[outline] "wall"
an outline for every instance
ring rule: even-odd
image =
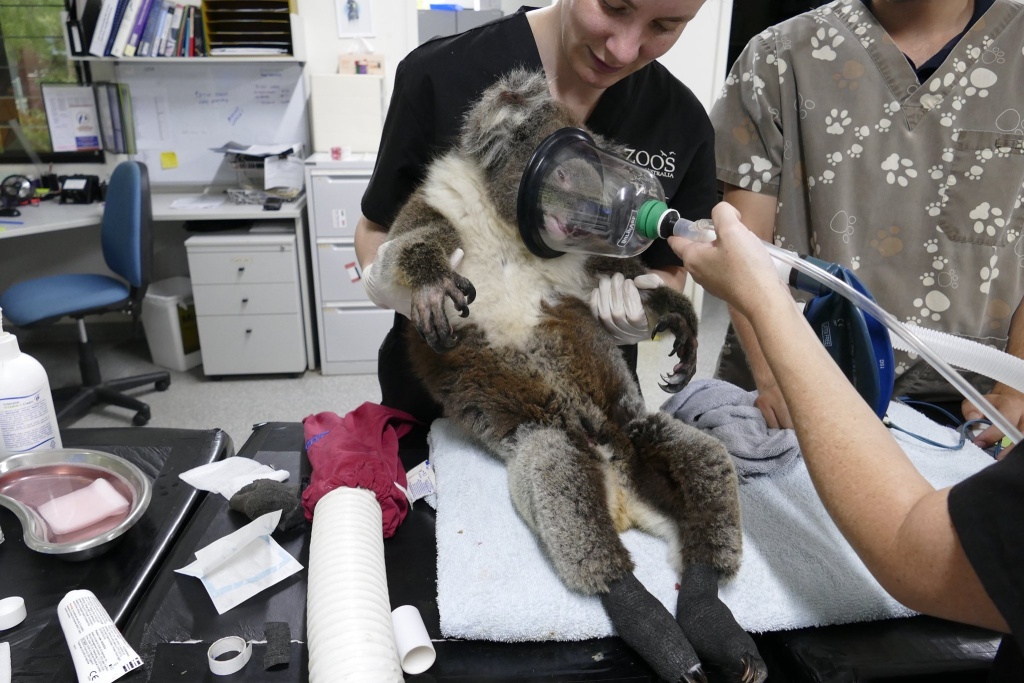
[[[677,44],[659,60],[671,72],[689,87],[709,111],[720,91],[728,70],[728,50],[733,0],[707,0],[694,19],[685,29]]]
[[[376,36],[365,39],[375,51],[385,54],[385,103],[389,101],[398,62],[417,45],[417,25],[416,4],[410,0],[371,0],[371,13]],[[330,74],[337,73],[338,54],[354,51],[366,51],[362,40],[349,38],[339,38],[338,33],[334,0],[298,0],[299,14],[304,24],[307,59],[306,73]]]

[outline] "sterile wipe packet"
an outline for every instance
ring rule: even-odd
[[[408,470],[406,474],[407,478],[408,490],[411,495],[410,503],[435,493],[436,489],[436,483],[433,470],[429,459]]]
[[[303,566],[278,544],[271,536],[281,517],[281,510],[275,510],[259,517],[250,523],[196,551],[196,561],[174,571],[199,578],[209,594],[219,615],[267,588],[302,570]]]

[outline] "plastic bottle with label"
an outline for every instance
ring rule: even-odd
[[[22,352],[14,335],[4,331],[0,320],[0,457],[32,450],[61,448],[62,444],[48,380],[45,370],[37,360]]]

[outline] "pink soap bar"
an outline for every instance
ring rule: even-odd
[[[110,516],[125,513],[131,505],[106,479],[100,477],[87,486],[39,505],[37,509],[54,534],[61,535],[84,529]]]

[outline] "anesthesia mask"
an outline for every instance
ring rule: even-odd
[[[710,241],[714,235],[702,238],[711,224],[707,221],[689,222],[667,206],[663,189],[655,174],[597,146],[590,135],[578,128],[563,128],[550,135],[535,151],[521,179],[517,205],[519,229],[524,243],[531,253],[542,258],[554,258],[566,252],[572,252],[615,257],[632,257],[644,251],[660,237],[679,235],[698,241]]]

